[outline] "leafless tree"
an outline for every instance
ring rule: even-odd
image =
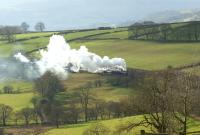
[[[142,84],[141,90],[133,101],[138,110],[138,114],[139,113],[143,114],[144,118],[143,120],[137,123],[131,122],[127,125],[123,125],[118,129],[123,130],[129,130],[137,126],[143,125],[144,126],[152,127],[152,129],[156,129],[156,132],[163,133],[173,133],[181,130],[185,135],[187,132],[187,128],[189,121],[189,117],[193,116],[194,112],[197,107],[199,101],[200,89],[200,79],[199,77],[189,73],[185,73],[171,69],[169,69],[165,71],[160,71],[152,75],[147,77]]]
[[[111,117],[117,118],[121,117],[122,113],[122,105],[121,107],[120,102],[112,101],[108,102],[107,105],[108,116],[110,119],[111,114],[113,116]]]
[[[36,90],[40,93],[42,97],[47,97],[50,101],[54,97],[56,93],[64,91],[64,86],[61,81],[60,78],[53,73],[49,71],[48,70],[45,74],[36,80],[35,81],[35,86]]]
[[[14,119],[15,125],[18,125],[18,121],[22,119],[23,119],[23,118],[20,111],[16,111],[18,112],[14,112],[13,121]]]
[[[30,122],[33,117],[34,113],[34,109],[30,108],[26,107],[28,108],[23,108],[20,112],[22,117],[24,118],[26,125],[29,125]]]
[[[196,104],[197,106],[198,102],[199,92],[200,85],[200,81],[199,77],[197,77],[189,73],[185,73],[177,76],[177,80],[175,85],[177,86],[173,93],[173,103],[172,105],[173,113],[176,119],[180,122],[182,126],[181,126],[183,134],[186,134],[187,132],[187,126],[189,118],[194,110]]]
[[[70,118],[72,119],[73,123],[77,124],[78,122],[79,116],[81,112],[81,110],[77,103],[75,102],[71,104],[70,104],[68,108],[67,109],[67,113],[68,113]]]
[[[38,22],[35,26],[35,30],[38,31],[42,32],[45,28],[45,24],[42,22]]]
[[[89,121],[88,120],[88,108],[89,102],[91,99],[91,95],[90,91],[91,87],[91,83],[88,83],[88,84],[80,88],[79,92],[80,102],[84,111],[85,118],[85,122]]]
[[[15,34],[20,33],[22,32],[20,27],[18,26],[4,26],[0,28],[0,33],[3,38],[4,39],[8,41],[9,43],[14,42],[16,38],[15,39]]]
[[[173,120],[172,115],[170,111],[171,110],[171,106],[170,102],[173,91],[173,84],[174,76],[173,72],[167,71],[164,72],[156,73],[153,77],[147,78],[142,85],[142,90],[138,97],[136,101],[139,111],[143,113],[144,115],[144,120],[147,125],[158,131],[156,132],[162,133],[171,132],[173,129]]]
[[[161,75],[157,73],[147,78],[146,77],[142,84],[141,89],[141,90],[136,97],[134,102],[138,110],[142,115],[143,113],[143,119],[139,122],[129,122],[125,124],[122,124],[117,127],[117,132],[120,133],[125,132],[129,132],[138,126],[145,126],[150,127],[152,131],[161,133],[165,133],[169,130],[170,120],[170,116],[169,109],[170,105],[168,103],[168,94],[170,93],[170,89],[168,80],[170,80],[170,77],[168,73],[166,74],[164,73]]]
[[[30,26],[25,22],[24,21],[21,25],[21,27],[24,33],[26,33],[28,30]]]
[[[52,124],[55,124],[58,129],[60,127],[58,126],[62,123],[62,119],[64,114],[64,107],[63,106],[54,104],[54,105],[51,106],[51,110],[50,117]]]
[[[3,126],[6,126],[6,122],[11,115],[11,114],[13,110],[10,106],[2,104],[0,106],[0,114],[1,112],[0,117],[2,121]]]

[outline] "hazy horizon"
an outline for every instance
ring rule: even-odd
[[[47,30],[71,29],[76,28],[82,28],[97,27],[100,25],[110,25],[115,24],[119,25],[131,21],[136,21],[141,19],[150,14],[157,12],[168,10],[181,10],[198,9],[199,7],[200,1],[196,0],[150,0],[103,0],[99,1],[95,0],[35,0],[9,0],[5,1],[0,1],[0,25],[19,25],[24,21],[31,25],[31,29],[33,29],[34,25],[39,21],[45,22]]]

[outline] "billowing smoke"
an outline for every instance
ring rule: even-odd
[[[24,63],[29,63],[30,61],[30,60],[20,53],[17,54],[13,56],[18,60],[19,60]]]
[[[77,49],[71,49],[70,45],[66,42],[63,36],[55,35],[53,35],[50,39],[49,45],[47,46],[47,50],[40,50],[41,59],[34,61],[30,61],[30,60],[20,53],[19,53],[13,56],[25,65],[29,65],[28,68],[32,70],[38,70],[36,71],[32,71],[28,74],[32,74],[34,78],[43,74],[47,71],[49,71],[53,72],[58,75],[64,79],[66,79],[69,71],[72,72],[76,72],[85,71],[93,73],[100,73],[105,71],[108,72],[116,71],[117,72],[126,71],[126,63],[124,59],[118,58],[114,58],[110,59],[109,57],[105,56],[103,58],[98,55],[94,53],[89,52],[87,48],[85,46],[81,46],[80,49],[76,50]]]
[[[18,61],[15,60],[17,59],[11,58],[1,58],[0,61],[0,81],[6,81],[12,79],[24,79],[29,80],[39,77],[40,75],[38,71],[37,66],[33,66],[36,64],[32,63],[28,63],[28,62],[26,63]]]

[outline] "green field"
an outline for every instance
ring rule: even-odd
[[[0,104],[3,104],[11,106],[14,110],[14,111],[18,111],[22,109],[23,108],[27,107],[31,107],[32,106],[31,101],[31,100],[34,95],[33,93],[22,93],[20,94],[0,94]]]
[[[110,39],[114,38],[119,39],[127,39],[128,37],[128,31],[124,31],[122,32],[118,32],[106,34],[96,36],[88,38],[91,39],[97,39],[95,40],[102,39]]]
[[[170,65],[175,67],[196,62],[198,62],[200,58],[200,43],[167,43],[148,41],[137,41],[127,40],[126,37],[129,34],[126,32],[116,32],[118,33],[113,33],[102,35],[91,37],[96,40],[92,41],[88,40],[80,41],[80,40],[69,43],[74,48],[78,48],[82,45],[87,46],[91,52],[94,52],[102,56],[119,57],[123,58],[126,60],[128,67],[143,69],[152,70],[163,69]],[[47,46],[49,39],[48,37],[41,37],[41,38],[26,40],[27,41],[18,42],[14,44],[8,44],[2,43],[0,46],[1,48],[0,53],[2,57],[6,57],[15,52],[20,50],[29,51],[37,48]],[[72,39],[82,37],[93,34],[100,33],[103,31],[101,30],[93,30],[95,31],[78,32],[72,33],[65,35],[67,41],[67,38]],[[110,40],[106,40],[109,38],[118,38],[120,37],[123,39]],[[114,31],[112,30],[103,30],[106,31]],[[98,38],[101,39],[102,40],[98,40]]]
[[[64,36],[66,40],[70,40],[78,38],[84,38],[82,37],[92,36],[98,34],[107,33],[111,33],[117,31],[123,31],[128,29],[126,28],[117,28],[119,29],[115,29],[101,30],[95,30],[82,32],[78,32],[66,34]]]
[[[19,80],[9,80],[1,82],[0,83],[0,91],[2,92],[3,91],[3,87],[8,86],[8,85],[13,87],[14,92],[19,91],[19,92],[23,92],[32,91],[33,89],[33,83],[29,81]]]
[[[122,88],[114,87],[104,83],[101,87],[97,88],[92,88],[91,90],[91,94],[95,97],[99,99],[101,99],[107,101],[119,101],[121,99],[125,98],[129,95],[133,93],[135,91],[132,89],[126,88]],[[69,75],[69,79],[63,82],[65,86],[66,87],[68,92],[72,92],[84,85],[88,83],[89,82],[95,82],[93,81],[101,79],[102,81],[106,81],[105,77],[96,74],[84,73],[73,73]],[[78,80],[80,81],[77,81]]]
[[[162,43],[156,42],[140,41],[120,40],[114,41],[116,40],[108,40],[104,41],[100,40],[101,41],[95,41],[80,43],[72,43],[73,47],[77,48],[82,44],[86,45],[89,49],[91,51],[101,55],[102,56],[107,55],[111,57],[120,57],[125,59],[127,63],[128,67],[143,69],[152,70],[163,69],[170,65],[174,67],[192,63],[194,62],[198,62],[200,59],[200,43]]]
[[[57,129],[53,129],[49,131],[45,134],[43,135],[62,135],[60,134],[65,135],[82,135],[84,131],[88,128],[89,128],[97,122],[90,122],[86,124],[70,125],[62,126],[61,128]],[[128,122],[137,122],[141,120],[142,118],[142,116],[132,116],[134,117],[129,117],[117,119],[109,120],[99,121],[99,123],[101,123],[105,126],[109,128],[110,132],[110,135],[111,135],[116,132],[116,129],[118,125],[123,123],[126,124]],[[128,134],[129,135],[135,134],[139,134],[141,129],[146,129],[147,132],[148,130],[148,129],[144,127],[139,127],[135,129]]]
[[[40,37],[53,35],[53,34],[57,32],[42,32],[44,33],[38,32],[33,32],[35,33],[30,33],[20,34],[16,34],[16,38],[17,40],[20,39],[28,39],[34,37]]]
[[[119,125],[121,124],[125,125],[131,122],[131,123],[135,123],[140,122],[143,118],[143,116],[139,115],[140,116],[135,116],[122,118],[109,120],[104,120],[96,122],[90,122],[86,124],[68,125],[62,126],[58,129],[52,129],[50,130],[46,133],[44,135],[78,135],[82,135],[86,129],[90,128],[92,126],[96,124],[94,123],[100,123],[102,124],[110,130],[110,134],[109,135],[117,134],[116,130]],[[200,126],[200,122],[195,120],[190,120],[190,124],[189,125],[188,132],[192,132],[199,131]],[[140,130],[144,130],[147,132],[152,132],[150,129],[143,126],[138,126],[140,127],[134,128],[128,133],[125,135],[140,135]]]

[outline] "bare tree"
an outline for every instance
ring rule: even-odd
[[[125,118],[127,116],[131,116],[135,115],[140,114],[138,111],[136,106],[135,105],[135,96],[134,95],[124,98],[120,99],[120,103],[119,101],[120,105],[121,116],[122,114]]]
[[[1,112],[0,117],[2,121],[4,127],[5,125],[6,127],[6,122],[7,120],[10,116],[13,110],[10,106],[2,104],[0,106],[0,114]]]
[[[96,120],[97,120],[99,115],[102,120],[106,118],[105,117],[108,113],[106,106],[107,108],[106,103],[107,102],[100,100],[96,100],[95,102],[94,111],[94,115],[96,116]]]
[[[45,28],[45,24],[42,22],[38,22],[35,26],[35,30],[38,31],[42,32]]]
[[[79,117],[81,110],[77,105],[76,102],[72,102],[74,103],[70,104],[68,108],[67,108],[69,116],[72,118],[73,122],[73,123],[77,124],[78,122]]]
[[[91,95],[90,91],[91,85],[89,82],[88,84],[80,88],[79,95],[81,104],[84,111],[85,118],[85,122],[89,121],[88,120],[88,110],[89,100],[91,99]]]
[[[55,99],[57,93],[65,91],[64,90],[64,86],[61,81],[59,77],[53,73],[49,71],[42,76],[36,80],[35,81],[35,87],[38,92],[40,95],[40,97],[32,99],[32,102],[34,106],[35,111],[38,115],[43,123],[54,123],[58,126],[60,122],[60,116],[56,114],[60,112],[56,111],[57,110],[62,109],[62,105],[59,104],[56,106],[53,104],[57,103],[56,98]],[[55,118],[51,117],[54,116],[55,116]]]
[[[200,88],[200,78],[189,73],[184,73],[170,69],[167,70],[160,72],[155,73],[144,80],[142,84],[142,89],[137,95],[133,102],[138,109],[138,113],[143,114],[144,118],[143,120],[137,123],[133,122],[126,125],[122,125],[119,129],[120,131],[125,130],[129,130],[137,126],[143,125],[144,126],[152,127],[152,130],[156,129],[156,132],[163,133],[167,133],[171,134],[177,132],[182,131],[183,135],[187,133],[187,128],[189,121],[189,117],[193,116],[197,103],[198,105],[200,92],[199,90]]]
[[[118,102],[111,101],[107,103],[107,110],[109,115],[109,119],[111,115],[115,118],[117,118],[121,117],[122,113],[122,107],[120,103]]]
[[[25,22],[24,21],[21,25],[21,27],[24,33],[26,33],[28,30],[30,26]]]
[[[50,118],[52,123],[56,125],[57,128],[59,128],[59,126],[62,122],[62,120],[64,113],[64,107],[60,105],[52,105],[51,110]]]
[[[23,118],[20,111],[16,112],[15,111],[13,118],[13,119],[15,123],[15,125],[18,125],[18,121],[22,119],[23,119]]]
[[[64,91],[64,87],[59,77],[57,76],[53,73],[49,71],[48,70],[45,74],[36,80],[35,81],[35,86],[36,90],[40,93],[42,97],[47,97],[50,101],[54,97],[56,93]]]
[[[20,113],[21,113],[21,114],[25,121],[26,125],[29,125],[29,123],[33,117],[34,113],[34,109],[30,108],[26,107],[28,108],[23,108]]]
[[[3,39],[7,40],[9,43],[14,42],[16,38],[15,39],[15,34],[20,33],[21,33],[21,30],[19,26],[3,26],[5,27],[1,27],[0,30],[0,34],[2,35]]]
[[[189,73],[185,74],[179,74],[175,85],[177,86],[176,90],[174,90],[173,95],[173,104],[172,110],[173,108],[173,113],[176,119],[180,122],[182,126],[181,126],[183,134],[186,134],[187,132],[187,128],[188,120],[194,110],[196,104],[198,104],[199,91],[200,85],[200,79],[197,77]]]
[[[171,106],[170,102],[173,91],[174,82],[173,84],[173,82],[174,74],[168,70],[168,71],[155,74],[152,78],[149,78],[144,81],[141,94],[138,96],[136,102],[137,102],[137,106],[140,112],[144,113],[144,120],[147,125],[158,131],[156,132],[162,133],[171,132],[173,129],[173,120],[171,112],[170,113]]]

